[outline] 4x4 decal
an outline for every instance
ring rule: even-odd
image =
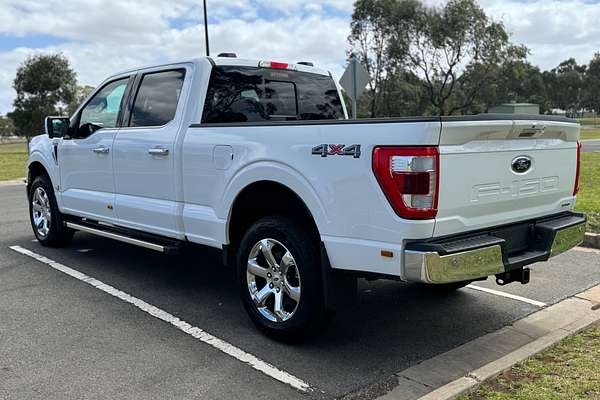
[[[352,156],[355,158],[360,158],[361,152],[361,145],[355,144],[347,146],[343,144],[322,144],[312,148],[312,155],[320,155],[321,157],[336,156],[336,155],[343,156]]]

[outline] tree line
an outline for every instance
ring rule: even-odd
[[[598,112],[600,108],[600,53],[596,53],[588,65],[580,65],[572,58],[559,63],[557,67],[545,72],[528,61],[529,50],[525,45],[512,43],[503,23],[491,19],[475,0],[451,0],[442,6],[429,6],[418,0],[357,0],[354,5],[349,40],[351,48],[349,55],[357,57],[367,69],[371,78],[366,95],[359,100],[359,115],[363,117],[470,114],[486,112],[492,107],[503,103],[522,102],[539,104],[541,113],[549,113],[554,109],[564,110],[570,116],[576,117],[583,109]]]

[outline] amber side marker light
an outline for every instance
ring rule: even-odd
[[[393,258],[394,255],[392,251],[385,250],[381,250],[381,255],[382,257]]]

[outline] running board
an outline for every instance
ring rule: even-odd
[[[96,228],[71,222],[65,222],[66,227],[76,230],[111,239],[130,244],[149,249],[163,253],[173,253],[177,251],[176,246],[170,245],[164,245],[128,236],[124,234]]]

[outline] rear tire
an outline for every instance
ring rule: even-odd
[[[45,174],[35,178],[30,186],[28,195],[29,203],[29,213],[32,229],[39,243],[44,246],[51,247],[59,247],[67,245],[73,237],[74,231],[64,226],[64,219],[58,208],[52,184],[49,178]]]
[[[325,326],[331,315],[325,310],[320,257],[318,242],[311,234],[310,230],[298,222],[286,217],[268,217],[260,220],[250,227],[241,241],[239,249],[237,267],[239,290],[245,308],[254,324],[267,335],[277,340],[289,342],[300,341],[312,335]]]

